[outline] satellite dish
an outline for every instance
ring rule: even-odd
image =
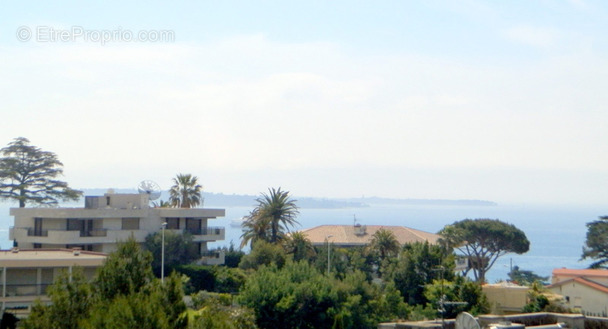
[[[141,194],[148,194],[149,196],[149,200],[151,201],[160,198],[161,192],[160,186],[156,183],[154,181],[148,180],[143,180],[138,186],[138,192]]]
[[[456,317],[455,322],[455,328],[458,329],[480,329],[480,325],[479,324],[472,315],[466,312],[462,312]]]

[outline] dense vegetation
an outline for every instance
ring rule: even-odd
[[[105,263],[99,270],[93,282],[87,281],[80,270],[74,270],[70,276],[66,271],[47,291],[52,303],[48,305],[38,302],[33,306],[31,314],[22,324],[25,329],[108,328],[186,329],[205,328],[255,328],[252,312],[244,308],[228,306],[233,303],[217,298],[205,298],[197,295],[192,306],[197,306],[196,310],[188,308],[184,301],[184,284],[188,280],[175,272],[162,283],[152,273],[152,257],[149,251],[141,249],[134,239],[119,244],[117,251],[110,254]]]
[[[109,255],[93,282],[88,282],[79,270],[59,277],[48,293],[52,301],[50,305],[36,304],[30,317],[22,325],[27,328],[210,328],[375,328],[379,322],[397,320],[417,320],[452,317],[463,311],[478,314],[489,312],[489,305],[479,284],[455,272],[455,257],[451,245],[420,243],[401,246],[389,230],[379,230],[372,237],[370,245],[356,248],[340,248],[330,244],[314,248],[304,233],[289,233],[289,227],[296,223],[297,207],[286,191],[270,189],[268,194],[263,194],[246,222],[243,240],[252,247],[248,255],[232,246],[224,249],[227,263],[223,266],[206,266],[190,264],[195,257],[190,246],[192,237],[187,234],[167,234],[165,238],[166,266],[171,275],[161,283],[153,273],[159,273],[160,239],[157,233],[147,237],[144,250],[133,240],[121,243],[117,251]],[[545,307],[542,296],[536,296],[530,309]],[[526,271],[513,272],[532,278]]]

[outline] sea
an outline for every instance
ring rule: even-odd
[[[521,255],[510,253],[500,257],[487,274],[487,281],[492,283],[508,279],[508,273],[512,267],[517,266],[522,270],[529,270],[541,276],[550,277],[553,269],[560,268],[582,269],[588,267],[590,260],[580,261],[587,230],[586,223],[596,220],[599,216],[608,215],[608,209],[604,206],[534,205],[527,204],[467,205],[394,205],[372,204],[368,207],[322,209],[302,208],[297,219],[299,224],[291,230],[304,229],[326,224],[345,225],[353,225],[355,218],[357,223],[364,225],[398,225],[435,233],[447,225],[463,219],[487,218],[500,220],[512,224],[524,231],[530,242],[530,251]],[[226,233],[225,240],[211,243],[209,248],[229,246],[232,242],[238,248],[242,231],[237,222],[251,211],[252,207],[224,207],[227,216],[209,221],[208,226],[225,226]],[[8,238],[8,228],[13,225],[13,220],[9,213],[9,205],[1,204],[0,209],[0,248],[5,249],[12,247],[12,242]],[[207,203],[204,207],[213,208],[217,207]]]

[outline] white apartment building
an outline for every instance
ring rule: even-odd
[[[81,250],[107,253],[116,249],[117,242],[124,241],[133,236],[137,242],[142,243],[149,234],[161,231],[164,223],[166,223],[166,229],[181,233],[186,231],[192,234],[195,247],[201,256],[200,264],[223,264],[223,253],[208,253],[207,243],[225,239],[225,231],[223,227],[208,226],[209,220],[225,216],[225,209],[185,208],[158,208],[149,206],[149,196],[145,194],[121,194],[107,193],[102,196],[85,196],[85,208],[11,208],[10,213],[14,218],[14,227],[10,227],[9,236],[20,249],[59,248],[81,248]]]

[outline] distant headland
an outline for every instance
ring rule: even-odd
[[[329,209],[362,208],[369,207],[373,205],[413,205],[446,206],[498,206],[496,202],[481,200],[462,200],[440,199],[415,199],[411,198],[403,199],[376,197],[344,198],[297,197],[299,196],[294,196],[297,201],[297,205],[301,208],[310,209]],[[230,194],[207,192],[203,192],[204,202],[205,207],[253,207],[256,203],[256,199],[259,195],[234,194]],[[102,195],[108,192],[108,189],[83,189],[85,195]],[[116,193],[137,193],[136,189],[111,189]],[[161,195],[162,200],[168,200],[168,191],[163,191]]]

